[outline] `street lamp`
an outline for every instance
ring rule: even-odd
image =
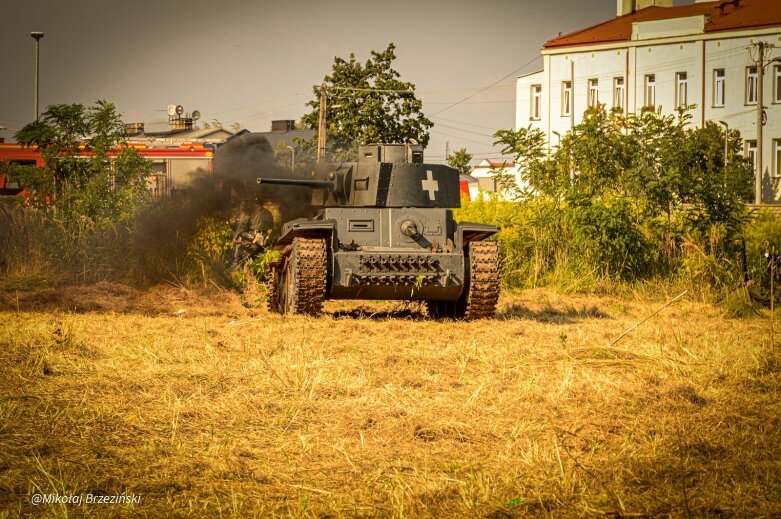
[[[727,122],[719,120],[718,122],[725,127],[724,150],[724,160],[725,166],[727,165],[728,161],[728,138],[729,126]]]
[[[552,133],[558,138],[557,147],[560,147],[561,139],[561,134],[557,131],[553,130]]]
[[[38,120],[39,112],[39,51],[40,39],[43,38],[44,34],[45,33],[36,31],[37,32],[31,32],[31,37],[36,40],[35,49],[35,100],[34,104],[35,114],[35,120]]]
[[[294,171],[295,157],[295,149],[291,146],[287,145],[289,146],[286,146],[286,149],[290,150],[291,154],[291,171]]]

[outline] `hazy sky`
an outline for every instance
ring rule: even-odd
[[[34,118],[34,43],[30,31],[41,31],[40,99],[41,111],[49,104],[78,102],[89,104],[103,98],[115,103],[126,122],[145,122],[147,130],[167,129],[166,105],[182,104],[186,111],[200,110],[203,122],[217,119],[227,126],[237,122],[251,131],[268,131],[272,119],[297,119],[307,111],[304,104],[313,97],[312,89],[331,69],[334,56],[348,57],[351,52],[363,62],[372,50],[384,50],[389,42],[397,44],[395,66],[404,80],[415,84],[425,112],[435,123],[426,159],[441,162],[448,140],[452,151],[464,146],[477,158],[498,157],[490,136],[496,129],[513,127],[515,76],[542,68],[539,47],[550,38],[606,20],[615,15],[615,0],[573,0],[391,1],[303,0],[283,2],[224,0],[220,3],[197,0],[137,0],[122,3],[103,0],[31,0],[6,4],[0,26],[0,69],[2,73],[0,124],[16,130]],[[456,106],[451,105],[507,76],[503,82]],[[10,141],[13,132],[5,131],[0,134]]]

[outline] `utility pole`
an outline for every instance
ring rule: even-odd
[[[751,44],[750,51],[750,60],[756,66],[757,70],[756,101],[757,107],[756,111],[757,143],[755,165],[756,165],[755,182],[755,203],[762,204],[762,190],[763,162],[763,126],[765,114],[764,109],[763,87],[764,83],[764,68],[775,59],[765,62],[765,51],[775,48],[775,45],[762,41]],[[757,49],[757,57],[755,60],[753,49]]]
[[[35,84],[34,107],[35,114],[34,115],[34,120],[38,121],[39,115],[39,43],[41,38],[43,38],[44,34],[43,32],[32,32],[30,36],[36,40],[35,47]]]
[[[756,44],[758,49],[757,84],[757,148],[756,171],[755,188],[756,204],[762,204],[762,184],[761,186],[763,171],[763,126],[762,122],[763,104],[764,63],[764,56],[765,42],[761,41]]]
[[[320,164],[324,161],[326,149],[326,113],[327,101],[326,103],[327,92],[326,85],[323,83],[320,90],[320,105],[319,112],[318,135],[317,164]]]

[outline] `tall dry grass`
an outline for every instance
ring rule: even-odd
[[[660,306],[640,300],[558,295],[540,290],[502,297],[498,319],[465,323],[427,321],[411,306],[330,304],[324,318],[281,317],[243,306],[236,296],[223,292],[208,294],[172,288],[146,292],[106,284],[88,288],[3,295],[0,331],[0,516],[175,517],[772,517],[781,515],[781,365],[770,344],[767,314],[743,320],[727,319],[719,308],[681,299],[613,345],[621,333]],[[37,492],[141,495],[140,505],[32,507],[29,496]]]

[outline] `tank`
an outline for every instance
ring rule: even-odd
[[[460,180],[458,171],[448,166],[424,163],[422,146],[409,144],[371,144],[360,146],[357,162],[326,165],[315,170],[309,179],[258,179],[258,183],[287,185],[292,189],[310,189],[317,215],[310,219],[298,219],[286,223],[274,248],[281,254],[269,273],[268,304],[271,312],[318,315],[325,299],[417,300],[425,302],[430,317],[468,320],[493,317],[498,299],[500,282],[500,256],[497,242],[485,240],[500,231],[496,226],[455,221],[451,210],[460,206]]]

